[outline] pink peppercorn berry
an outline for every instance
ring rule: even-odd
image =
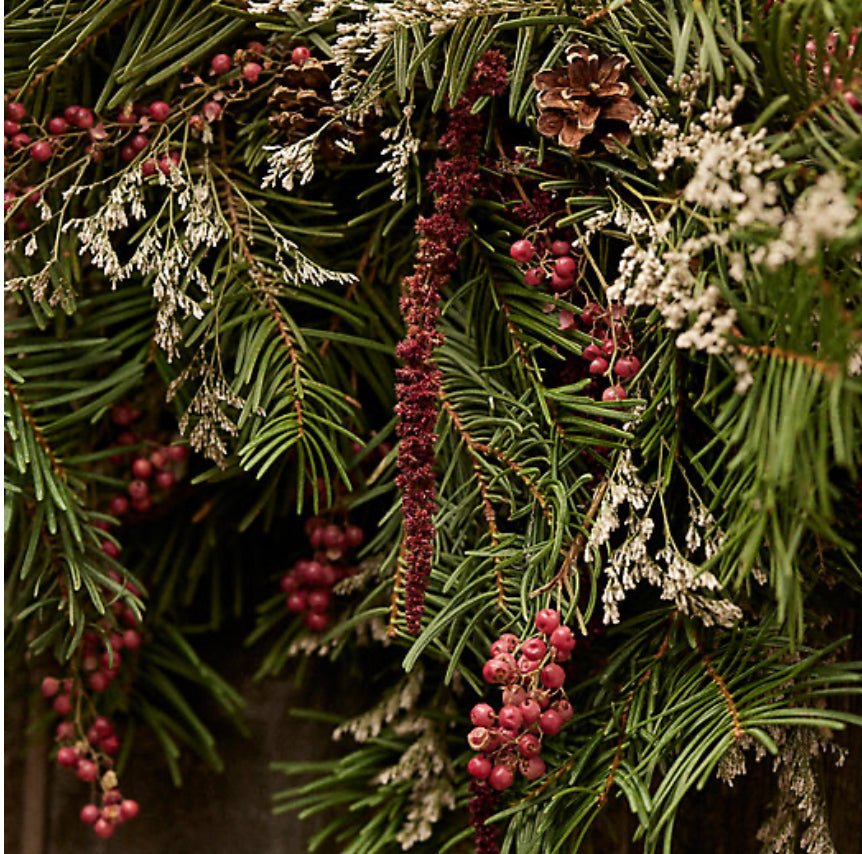
[[[526,263],[533,257],[534,251],[534,246],[529,240],[523,239],[513,243],[510,248],[510,256],[516,261],[520,263]]]
[[[94,824],[99,818],[101,814],[99,807],[94,804],[87,804],[80,810],[80,819],[83,823],[90,824]]]
[[[479,780],[486,780],[490,774],[492,769],[491,763],[486,757],[476,755],[472,757],[467,764],[468,773],[475,778]]]
[[[161,122],[166,120],[170,114],[170,107],[165,101],[157,101],[149,105],[148,114],[152,120]]]
[[[214,56],[211,61],[211,67],[214,73],[218,75],[222,75],[230,71],[233,63],[231,57],[227,54],[221,53]]]
[[[513,772],[505,766],[497,765],[492,768],[488,777],[488,783],[494,790],[501,791],[507,789],[512,785],[514,778]]]
[[[546,635],[550,635],[560,624],[560,617],[557,610],[546,608],[539,611],[535,619],[535,623],[537,630]]]
[[[304,46],[296,46],[291,53],[291,60],[295,65],[302,66],[310,57],[310,52],[308,48]]]
[[[627,394],[625,390],[622,386],[616,385],[605,389],[602,395],[602,400],[605,402],[621,401],[627,399]]]

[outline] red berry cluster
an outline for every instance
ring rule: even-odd
[[[189,455],[187,446],[180,444],[165,444],[152,441],[147,443],[153,448],[145,455],[136,456],[131,462],[128,474],[130,478],[127,489],[128,495],[118,494],[110,499],[109,509],[112,515],[120,517],[128,514],[132,510],[138,513],[145,513],[152,509],[155,500],[162,498],[171,491],[177,481],[183,474],[183,464]],[[141,441],[131,427],[141,416],[141,410],[125,402],[114,407],[111,412],[112,424],[121,429],[115,443],[122,448],[137,445]],[[105,542],[102,549],[111,557],[117,557],[119,550],[115,543]],[[128,454],[121,452],[110,457],[112,463],[126,463]]]
[[[56,728],[56,740],[60,744],[57,754],[57,765],[71,769],[82,782],[100,785],[102,806],[91,803],[85,805],[80,812],[80,821],[92,825],[97,836],[107,838],[112,836],[117,825],[138,815],[140,807],[135,800],[124,799],[119,789],[112,758],[119,750],[120,744],[111,721],[103,716],[97,716],[84,733],[77,715],[75,720],[64,720]],[[80,690],[71,679],[60,680],[46,676],[42,683],[42,694],[48,699],[53,698],[54,710],[65,716],[72,713],[73,697],[80,697]]]
[[[552,609],[543,609],[538,613],[535,623],[539,633],[522,641],[515,634],[502,634],[491,646],[492,657],[483,666],[483,677],[488,683],[502,686],[502,705],[498,712],[488,703],[475,704],[469,715],[474,726],[468,736],[468,743],[477,753],[468,763],[468,773],[478,780],[485,781],[493,789],[501,791],[512,785],[516,768],[530,781],[545,775],[546,765],[540,754],[544,736],[555,736],[574,713],[564,691],[565,671],[559,664],[569,659],[575,646],[575,639],[570,629],[561,624],[558,612]]]
[[[304,614],[304,623],[310,630],[320,632],[328,627],[331,615],[332,589],[339,581],[355,573],[357,569],[346,561],[347,552],[361,545],[364,539],[364,531],[356,525],[347,525],[343,528],[320,517],[312,517],[306,521],[305,532],[314,551],[312,559],[301,559],[282,577],[280,585],[286,596],[287,609],[294,614]]]
[[[521,239],[513,243],[510,248],[510,255],[517,262],[527,267],[524,273],[524,284],[537,288],[546,282],[554,293],[563,293],[570,290],[575,284],[580,267],[580,257],[566,240],[547,237],[535,244],[527,239]]]
[[[632,336],[625,323],[625,306],[615,306],[606,310],[594,303],[588,303],[580,315],[580,324],[598,341],[585,347],[581,355],[588,364],[589,374],[595,377],[616,377],[616,382],[602,391],[602,400],[607,401],[623,400],[627,398],[627,392],[619,382],[632,379],[638,374],[641,368],[640,360],[630,352],[632,345]]]
[[[221,53],[214,55],[210,61],[210,77],[227,78],[218,82],[221,87],[214,93],[212,99],[203,104],[200,113],[193,114],[188,121],[194,134],[200,134],[208,124],[212,124],[222,118],[225,103],[247,97],[247,91],[242,84],[252,86],[256,85],[265,71],[277,71],[281,64],[275,59],[265,55],[266,47],[258,41],[251,41],[242,49],[236,50],[233,54]],[[293,49],[290,56],[293,64],[301,66],[310,56],[310,51],[304,45]],[[240,70],[240,75],[232,74],[236,67]],[[204,83],[198,77],[197,82]]]

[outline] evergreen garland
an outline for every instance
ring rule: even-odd
[[[713,777],[732,782],[749,757],[773,756],[782,797],[760,831],[766,852],[834,851],[812,755],[835,748],[831,733],[862,720],[838,705],[860,693],[862,669],[830,615],[859,606],[862,433],[862,96],[861,0],[688,0],[380,2],[11,0],[6,7],[5,157],[6,299],[5,423],[6,653],[11,685],[44,694],[52,708],[56,759],[89,785],[80,817],[106,838],[140,806],[120,785],[138,724],[153,729],[177,784],[183,748],[221,769],[217,743],[190,698],[205,695],[241,728],[243,700],[191,638],[254,614],[260,678],[296,667],[307,653],[348,656],[368,644],[385,647],[387,688],[364,716],[330,723],[351,745],[340,760],[275,767],[316,778],[277,795],[275,809],[332,816],[311,847],[353,854],[402,851],[554,852],[592,849],[610,803],[625,801],[644,851],[670,850],[684,797]]]

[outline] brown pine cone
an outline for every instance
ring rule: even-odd
[[[273,113],[270,118],[271,125],[285,132],[288,142],[295,142],[313,133],[323,125],[327,124],[317,141],[319,150],[328,159],[338,159],[344,155],[344,149],[335,143],[339,140],[353,141],[361,135],[359,131],[339,117],[340,110],[334,105],[331,90],[332,79],[337,73],[337,66],[332,62],[322,62],[314,58],[309,58],[300,65],[288,64],[282,73],[281,82],[274,89],[268,103]]]
[[[561,145],[583,154],[591,153],[602,147],[612,152],[618,142],[626,146],[631,138],[630,123],[641,111],[632,101],[633,90],[630,84],[621,79],[629,63],[628,59],[619,53],[605,56],[592,51],[582,43],[571,47],[567,53],[568,64],[561,68],[539,72],[534,77],[534,87],[539,91],[537,102],[539,110],[538,131],[545,136],[556,137]]]

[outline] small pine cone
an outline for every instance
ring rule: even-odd
[[[632,102],[633,88],[623,79],[629,60],[619,53],[605,56],[592,51],[583,44],[576,44],[567,51],[568,64],[563,67],[537,73],[534,77],[534,86],[538,91],[537,102],[539,110],[538,131],[545,136],[556,137],[561,145],[583,154],[593,153],[601,147],[612,152],[618,143],[627,145],[631,139],[630,123],[640,112],[640,108]]]
[[[339,160],[345,153],[343,148],[337,144],[339,140],[352,142],[362,135],[358,130],[339,117],[340,110],[334,105],[331,89],[332,80],[338,70],[334,62],[323,62],[310,57],[301,66],[291,63],[283,71],[280,82],[274,89],[268,103],[271,110],[270,125],[285,132],[288,142],[295,142],[313,133],[323,125],[328,124],[318,140],[318,147],[327,160]]]

